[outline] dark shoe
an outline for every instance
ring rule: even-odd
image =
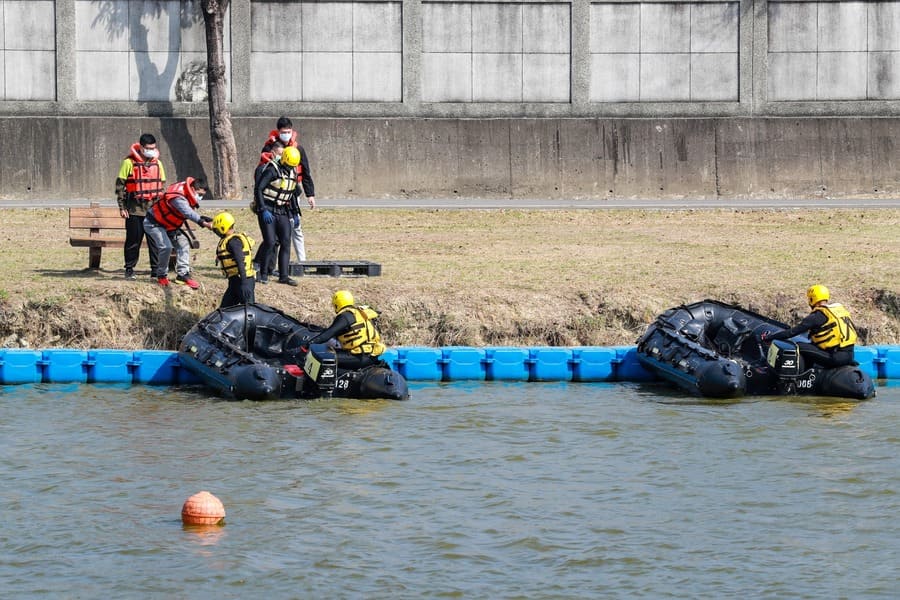
[[[279,278],[278,283],[285,284],[290,286],[295,287],[298,285],[297,281],[291,278],[283,278],[285,279],[280,279]]]
[[[127,280],[136,280],[136,277],[134,271],[130,268],[126,268],[124,278]]]
[[[265,285],[269,282],[268,281],[267,277],[266,277],[261,274],[257,274],[257,283],[260,284]]]

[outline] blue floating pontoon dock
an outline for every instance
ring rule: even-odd
[[[382,358],[409,381],[518,381],[627,382],[650,381],[655,378],[638,361],[635,346],[599,347],[486,347],[449,346],[445,347],[400,347],[387,349]],[[192,385],[201,382],[181,366],[176,352],[155,350],[0,349],[0,385],[39,383],[123,383],[146,385]],[[855,349],[855,356],[862,369],[875,379],[900,379],[900,346],[860,346]]]

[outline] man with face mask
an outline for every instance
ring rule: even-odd
[[[120,216],[125,220],[126,238],[124,248],[125,278],[131,280],[135,279],[134,269],[139,258],[140,248],[145,236],[143,224],[148,209],[164,195],[166,176],[162,163],[158,160],[159,152],[156,139],[152,134],[145,133],[140,136],[139,141],[131,146],[129,154],[122,162],[116,181],[115,190]],[[151,274],[156,272],[158,249],[153,239],[147,236],[148,251],[150,259]]]
[[[299,143],[299,135],[293,127],[290,117],[281,116],[276,123],[276,129],[271,131],[262,149],[262,153],[271,152],[277,141],[287,147],[293,147],[298,149],[300,153],[300,164],[296,167],[297,176],[307,200],[310,209],[314,209],[316,205],[314,185],[306,151]],[[298,212],[292,220],[291,239],[298,261],[306,261],[305,244],[301,221],[301,213],[298,206]]]

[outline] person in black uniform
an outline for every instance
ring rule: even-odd
[[[829,303],[830,293],[827,287],[818,284],[810,287],[807,291],[807,299],[812,312],[798,324],[789,329],[777,333],[763,332],[760,337],[761,341],[787,340],[797,335],[809,332],[810,342],[797,342],[799,350],[806,360],[830,368],[854,364],[854,346],[858,336],[854,325],[846,308],[841,303]]]
[[[220,308],[243,304],[255,303],[255,272],[252,265],[251,254],[253,240],[243,233],[236,233],[234,229],[235,220],[232,214],[228,212],[222,212],[213,217],[212,228],[221,238],[216,251],[216,260],[228,280],[228,286],[221,300]]]
[[[300,161],[300,151],[290,146],[284,149],[278,161],[272,160],[258,167],[254,190],[255,208],[263,238],[257,257],[257,262],[260,267],[258,279],[260,283],[268,283],[268,265],[276,244],[280,245],[278,252],[279,283],[296,286],[297,282],[289,276],[290,246],[292,228],[299,222],[299,212],[297,197],[300,190],[298,185],[296,168]]]

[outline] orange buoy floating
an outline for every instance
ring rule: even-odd
[[[216,497],[208,491],[200,491],[187,499],[183,505],[181,514],[183,523],[189,525],[213,525],[218,524],[224,519],[226,514],[222,502]]]

